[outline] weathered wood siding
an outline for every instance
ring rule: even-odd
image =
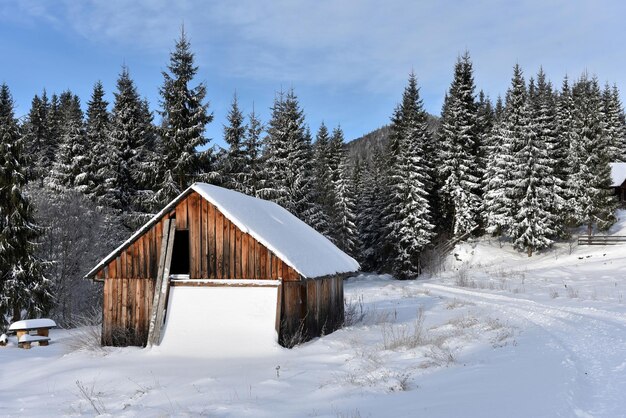
[[[176,217],[176,230],[189,230],[190,279],[282,279],[284,283],[282,300],[281,331],[287,337],[293,334],[304,325],[305,335],[309,338],[330,332],[343,322],[343,286],[340,278],[301,281],[300,275],[268,249],[248,234],[241,231],[214,206],[193,191],[182,200],[166,215],[123,251],[96,275],[104,281],[103,318],[103,345],[145,345],[152,300],[158,267],[165,217]]]
[[[340,328],[344,320],[343,276],[334,276],[320,279],[312,279],[295,282],[283,282],[283,295],[281,303],[281,322],[279,336],[281,345],[289,347],[312,338],[330,333]]]

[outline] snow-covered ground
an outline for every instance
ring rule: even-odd
[[[347,280],[345,289],[351,326],[292,349],[265,350],[239,358],[181,357],[155,350],[135,348],[77,349],[75,342],[85,338],[84,331],[51,330],[51,346],[17,350],[14,336],[7,347],[0,347],[0,416],[110,415],[115,416],[347,417],[490,417],[626,417],[626,246],[574,247],[564,244],[530,258],[496,242],[486,239],[458,246],[441,271],[428,280],[400,282],[387,276],[363,275]],[[623,220],[612,233],[625,233]],[[251,353],[256,345],[250,340]]]

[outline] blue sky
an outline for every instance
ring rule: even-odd
[[[322,120],[331,127],[340,124],[350,140],[387,123],[411,70],[416,72],[427,111],[439,114],[444,95],[451,81],[454,61],[468,48],[474,63],[476,84],[494,99],[507,88],[515,62],[520,64],[528,76],[537,72],[540,64],[556,86],[566,73],[575,78],[584,70],[597,74],[601,82],[617,83],[620,89],[626,89],[625,8],[620,1],[486,1],[336,0],[295,1],[273,0],[202,1],[198,0],[1,0],[0,5],[0,79],[9,85],[16,101],[18,116],[28,112],[33,95],[42,91],[60,92],[70,87],[86,104],[95,80],[103,81],[110,102],[122,64],[127,64],[142,96],[147,97],[153,110],[159,107],[158,89],[182,21],[189,35],[199,68],[198,80],[205,81],[215,120],[206,130],[213,143],[221,144],[222,128],[234,91],[239,97],[241,106],[248,113],[253,105],[266,122],[276,90],[294,87],[314,133]]]

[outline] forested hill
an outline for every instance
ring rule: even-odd
[[[385,125],[377,129],[358,138],[354,139],[347,143],[347,148],[351,159],[360,158],[361,160],[369,158],[375,149],[383,147],[387,142],[390,132],[390,125]],[[428,114],[428,131],[433,134],[437,132],[440,124],[440,117]]]

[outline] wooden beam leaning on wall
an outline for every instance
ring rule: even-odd
[[[175,219],[166,219],[164,223],[163,233],[159,263],[154,292],[153,303],[151,309],[148,338],[147,342],[148,346],[159,345],[161,337],[161,332],[165,317],[165,305],[169,289],[169,277],[176,225]]]

